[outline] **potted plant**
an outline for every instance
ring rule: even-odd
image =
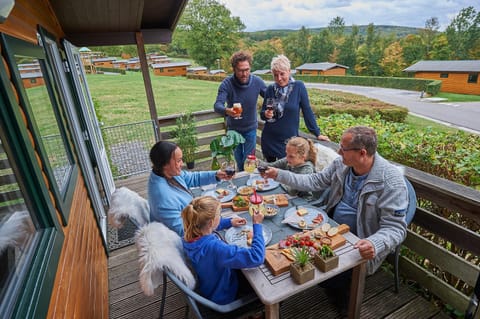
[[[314,257],[314,261],[315,265],[320,271],[325,272],[326,272],[337,267],[339,262],[339,258],[332,249],[329,245],[324,244],[318,250],[315,254]]]
[[[224,156],[225,160],[229,162],[233,160],[233,153],[235,148],[240,144],[245,142],[245,138],[238,132],[233,130],[228,130],[225,135],[216,137],[211,141],[210,146],[211,153],[212,159],[212,169],[215,170],[220,168],[220,165],[218,161],[218,156]]]
[[[183,158],[187,165],[187,168],[192,169],[194,166],[195,157],[195,153],[198,148],[198,141],[197,134],[194,117],[191,113],[187,113],[182,115],[176,119],[176,127],[172,130],[172,134],[177,144],[182,150],[183,154]]]
[[[315,268],[310,261],[310,255],[308,247],[302,247],[300,248],[293,248],[291,249],[294,260],[290,265],[290,273],[292,278],[294,282],[298,284],[302,284],[314,278],[314,272]]]

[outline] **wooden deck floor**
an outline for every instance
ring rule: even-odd
[[[145,296],[141,290],[138,280],[139,272],[137,252],[134,244],[112,252],[109,258],[109,292],[110,318],[121,319],[158,318],[160,305],[161,285],[152,297]],[[393,287],[393,276],[388,272],[381,270],[374,275],[367,278],[365,292],[361,312],[361,318],[414,318],[418,319],[427,318],[447,318],[449,317],[424,298],[405,285],[401,285],[399,293],[395,293]],[[281,304],[280,313],[282,319],[309,318],[341,318],[332,303],[330,303],[324,290],[319,287],[314,287]],[[186,304],[180,292],[172,283],[167,282],[167,298],[164,319],[185,319]],[[146,180],[149,175],[140,175],[116,182],[117,187],[125,186],[137,192],[142,196],[146,198]],[[252,313],[261,313],[261,306]],[[240,317],[247,318],[252,318],[250,313]],[[230,318],[225,316],[218,316],[218,318]]]

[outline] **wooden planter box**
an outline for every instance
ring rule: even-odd
[[[317,268],[321,271],[323,272],[327,272],[337,267],[338,267],[339,260],[339,256],[335,255],[332,257],[327,258],[323,258],[320,254],[315,254],[314,257],[314,263]]]
[[[294,263],[290,263],[290,273],[293,280],[296,284],[302,284],[314,278],[315,271],[315,267],[309,262],[302,269],[298,264]]]

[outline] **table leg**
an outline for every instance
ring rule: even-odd
[[[277,304],[265,305],[265,319],[278,319],[280,318],[279,313],[279,303],[275,303]]]
[[[360,311],[363,298],[364,289],[366,272],[366,263],[364,262],[359,265],[353,268],[352,279],[351,284],[349,305],[348,312],[348,318],[353,319],[360,318]]]

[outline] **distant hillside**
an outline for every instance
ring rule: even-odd
[[[394,26],[382,25],[375,25],[374,27],[376,32],[382,36],[388,36],[392,35],[392,34],[398,38],[402,38],[409,34],[417,34],[422,29],[411,27]],[[250,32],[245,32],[245,36],[246,36],[255,41],[260,41],[275,38],[275,37],[282,38],[287,36],[292,33],[296,32],[299,30],[280,29],[278,30],[269,30]],[[360,35],[365,36],[368,25],[361,25],[363,26],[358,26]],[[308,29],[311,34],[318,33],[327,28],[316,28]],[[345,26],[345,34],[351,34],[352,26]]]

